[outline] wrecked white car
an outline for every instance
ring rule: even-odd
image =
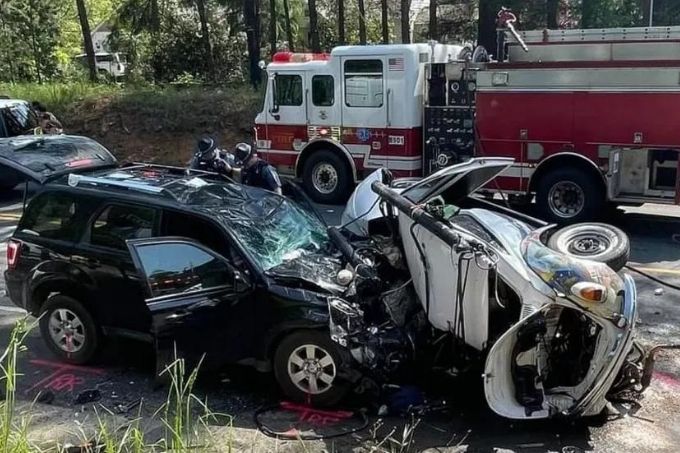
[[[343,215],[344,229],[351,233],[349,241],[331,229],[331,236],[350,263],[350,272],[339,279],[356,277],[342,296],[330,302],[332,339],[350,352],[354,362],[365,374],[384,379],[399,376],[398,367],[430,360],[426,367],[447,369],[452,375],[482,362],[485,397],[491,409],[501,416],[516,419],[537,419],[558,416],[584,416],[598,414],[605,407],[608,397],[637,394],[649,383],[652,363],[634,340],[636,313],[636,289],[632,277],[616,273],[628,259],[629,245],[626,236],[615,228],[596,224],[575,225],[561,230],[470,195],[513,163],[509,159],[476,159],[444,169],[420,181],[406,180],[390,181],[389,172],[380,169],[356,188]]]

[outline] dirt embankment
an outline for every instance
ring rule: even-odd
[[[252,129],[255,116],[262,106],[261,94],[244,87],[239,89],[229,88],[224,89],[146,90],[126,91],[119,94],[81,101],[68,107],[61,118],[67,133],[89,136],[100,142],[110,150],[122,161],[147,161],[175,165],[184,165],[190,158],[198,138],[206,134],[217,138],[221,147],[230,148],[240,141],[252,140]]]

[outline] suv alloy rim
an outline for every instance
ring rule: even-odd
[[[335,190],[338,184],[338,173],[333,165],[324,162],[316,165],[312,172],[312,182],[315,189],[322,194],[330,194]]]
[[[290,379],[296,387],[306,393],[315,395],[323,393],[330,389],[335,378],[336,374],[336,365],[331,355],[324,349],[316,345],[306,344],[295,349],[290,355],[288,361],[287,368]]]
[[[85,328],[79,317],[71,310],[64,308],[60,308],[53,311],[50,316],[49,323],[49,330],[51,339],[63,352],[74,353],[82,349],[85,343]]]

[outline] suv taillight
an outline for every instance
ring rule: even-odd
[[[8,269],[14,269],[18,261],[21,249],[21,243],[15,240],[9,240],[7,244],[7,254],[6,256]]]

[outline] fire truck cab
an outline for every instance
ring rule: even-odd
[[[276,53],[267,68],[267,91],[262,112],[255,119],[256,143],[258,154],[283,172],[302,178],[305,188],[312,198],[321,203],[336,203],[346,199],[356,181],[377,168],[386,167],[399,176],[420,176],[422,172],[422,143],[424,72],[425,63],[444,63],[459,59],[463,46],[435,44],[409,44],[403,45],[347,46],[334,48],[330,54],[312,54]]]

